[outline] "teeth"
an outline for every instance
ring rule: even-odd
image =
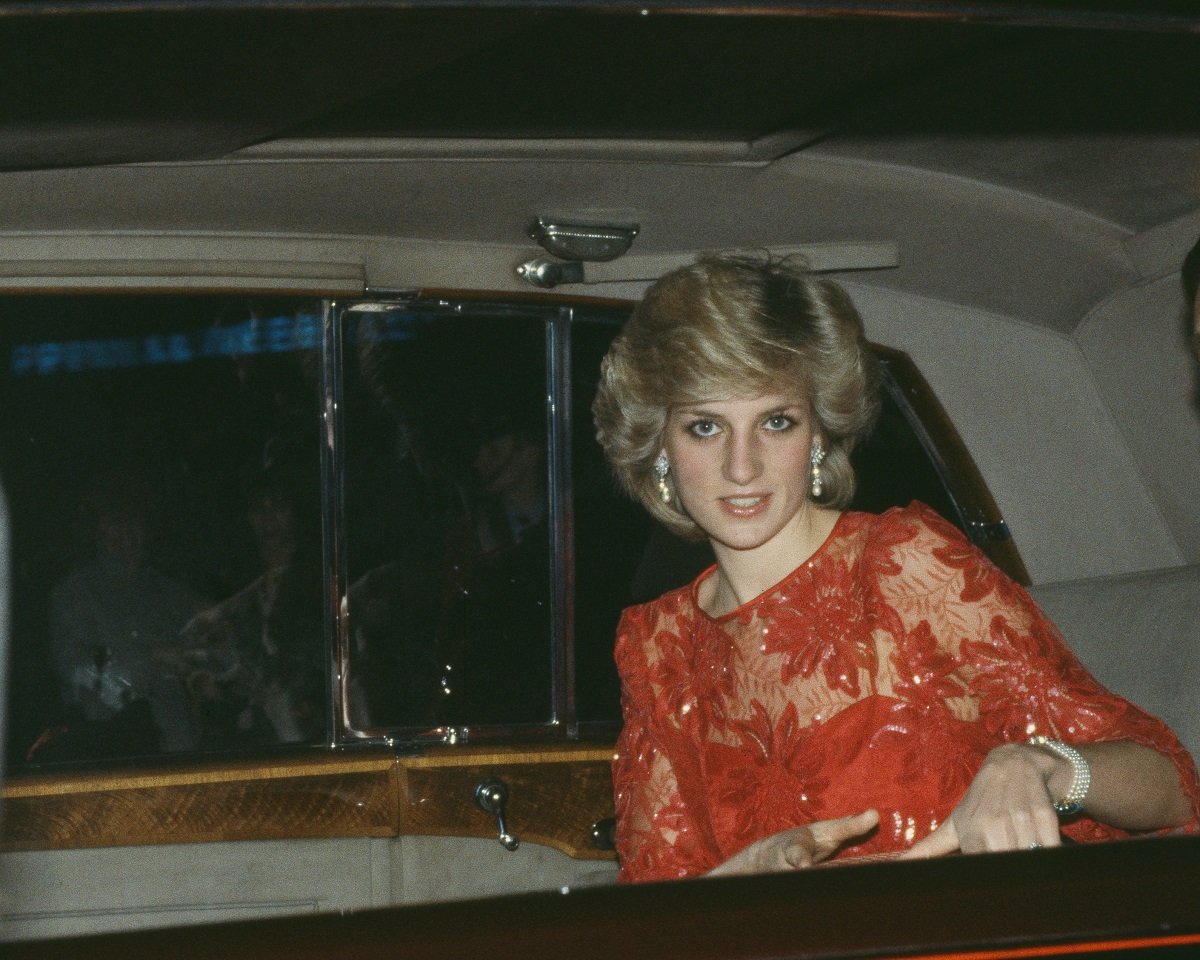
[[[750,507],[759,503],[763,499],[760,497],[745,497],[741,498],[726,498],[728,503],[736,507]]]

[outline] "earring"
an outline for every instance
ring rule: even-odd
[[[818,438],[813,440],[810,456],[811,472],[811,494],[814,499],[820,498],[823,492],[823,479],[821,469],[821,465],[826,457],[826,452]]]
[[[669,504],[671,500],[671,492],[666,480],[669,470],[669,462],[664,451],[659,454],[654,463],[653,469],[656,477],[658,490],[661,501],[665,504]]]

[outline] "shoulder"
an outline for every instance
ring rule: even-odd
[[[667,592],[655,600],[627,607],[622,612],[618,628],[618,639],[625,635],[639,636],[654,632],[655,628],[665,622],[676,622],[682,617],[688,619],[695,615],[694,590],[699,581],[707,574],[703,574],[694,582]]]
[[[913,557],[925,555],[933,559],[965,554],[977,557],[980,562],[988,562],[962,531],[931,508],[918,501],[914,501],[907,506],[891,508],[880,514],[861,514],[863,552]]]
[[[862,523],[862,555],[864,563],[882,578],[889,581],[893,590],[903,590],[908,585],[924,593],[935,585],[950,586],[957,583],[959,589],[1001,575],[988,559],[958,528],[925,504],[915,501],[904,507],[895,507],[877,515],[865,514]]]
[[[108,597],[110,580],[95,562],[75,567],[51,587],[50,600],[52,605],[62,608],[102,601]]]
[[[59,599],[73,595],[84,588],[87,576],[83,569],[77,568],[72,570],[51,586],[50,595],[52,599]]]
[[[932,559],[937,551],[977,551],[960,530],[922,502],[914,501],[907,506],[890,508],[879,514],[849,511],[842,515],[833,535],[843,552],[851,552],[871,564],[889,565],[889,560],[926,556]]]
[[[887,592],[895,597],[919,594],[927,596],[935,593],[953,604],[982,604],[979,609],[1024,616],[1033,616],[1036,606],[1023,588],[1001,571],[960,529],[924,504],[915,501],[907,507],[890,509],[877,517],[871,542],[874,550],[873,565],[885,575]]]
[[[664,632],[674,635],[681,642],[688,632],[687,627],[698,614],[694,599],[696,586],[710,573],[711,568],[699,576],[694,582],[667,592],[655,600],[628,607],[623,611],[617,628],[616,655],[618,667],[632,659],[646,661],[654,658],[651,649]]]
[[[887,542],[913,542],[935,546],[963,545],[970,546],[969,542],[961,530],[930,507],[919,501],[913,501],[907,506],[893,507],[878,515],[868,515],[873,521],[870,525],[872,539]]]
[[[142,581],[146,591],[154,596],[162,603],[173,603],[182,608],[199,608],[204,600],[186,584],[155,569],[147,567],[142,572]]]

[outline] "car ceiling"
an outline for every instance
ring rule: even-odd
[[[604,143],[613,157],[635,142],[737,145],[729,157],[760,160],[795,151],[921,167],[1025,191],[1138,231],[1200,205],[1200,32],[1179,3],[1026,4],[980,3],[777,4],[754,16],[704,4],[499,4],[113,3],[0,4],[0,52],[6,96],[0,100],[0,169],[15,171],[263,155],[289,144],[416,141]]]

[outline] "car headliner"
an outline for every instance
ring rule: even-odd
[[[912,3],[640,4],[132,3],[0,4],[0,51],[6,95],[0,103],[0,168],[12,170],[115,163],[214,159],[247,150],[260,157],[279,147],[336,142],[399,151],[433,139],[497,156],[519,142],[540,141],[565,152],[637,156],[637,143],[675,144],[677,156],[760,161],[822,143],[871,156],[884,144],[893,160],[1033,191],[1137,229],[1180,213],[1195,204],[1200,61],[1196,22],[1179,3]]]
[[[25,289],[122,262],[112,276],[196,277],[221,287],[230,271],[208,277],[204,264],[242,262],[254,276],[283,278],[298,263],[298,288],[344,266],[360,289],[411,286],[527,290],[512,268],[536,251],[525,231],[536,214],[640,223],[635,253],[646,256],[759,245],[901,242],[901,265],[872,279],[896,291],[971,306],[1068,334],[1122,287],[1179,263],[1179,245],[1200,226],[1200,17],[1181,2],[779,2],[767,5],[687,3],[94,2],[0,2],[0,254],[11,289]],[[640,288],[611,285],[574,292],[635,297]]]

